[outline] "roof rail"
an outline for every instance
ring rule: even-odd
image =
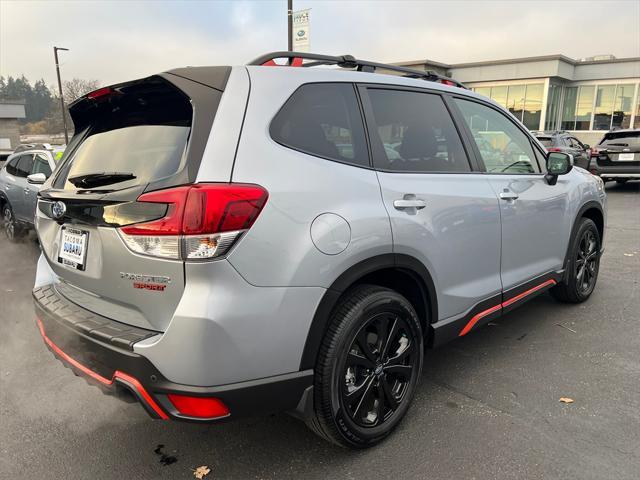
[[[402,73],[404,77],[415,78],[441,83],[452,86],[467,89],[465,85],[449,77],[441,75],[432,71],[424,71],[388,64],[379,63],[357,59],[350,55],[333,56],[309,53],[286,51],[281,51],[277,52],[272,52],[261,56],[248,63],[248,65],[265,66],[279,66],[274,59],[288,59],[288,66],[299,67],[311,67],[325,65],[335,65],[342,68],[356,69],[358,71],[373,73],[379,69]],[[305,63],[304,60],[311,60]]]

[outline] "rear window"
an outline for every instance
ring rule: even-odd
[[[272,138],[280,144],[302,152],[340,162],[362,166],[369,166],[369,162],[363,124],[353,84],[344,83],[321,83],[303,85],[292,95],[272,121],[270,131]]]
[[[129,174],[126,180],[92,188],[92,190],[116,190],[156,181],[172,175],[181,170],[191,127],[192,110],[188,98],[177,89],[163,80],[129,86],[109,94],[108,98],[95,100],[95,114],[88,109],[83,120],[91,114],[81,141],[64,165],[54,183],[54,187],[72,191],[78,189],[69,179],[87,175],[107,173]],[[85,100],[88,104],[93,100]]]
[[[553,141],[551,137],[536,137],[537,139],[543,146],[548,147],[553,146]]]
[[[625,146],[640,146],[640,131],[635,132],[613,133],[607,133],[601,143],[602,145]]]

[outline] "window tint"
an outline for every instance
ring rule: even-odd
[[[29,154],[30,155],[22,155],[16,167],[16,171],[15,175],[19,177],[27,177],[31,172],[33,164],[33,155]]]
[[[353,85],[345,83],[304,84],[290,97],[272,121],[270,131],[272,138],[280,144],[306,153],[341,162],[363,166],[369,166],[368,154],[362,120]]]
[[[14,158],[9,162],[7,163],[6,168],[6,172],[11,175],[16,175],[17,173],[17,167],[16,169],[17,164],[21,157],[19,156]]]
[[[470,172],[470,166],[459,136],[448,111],[439,95],[407,91],[379,89],[368,89],[372,106],[376,129],[383,147],[374,160],[376,168],[393,171],[420,172]]]
[[[607,133],[604,138],[599,144],[606,145],[626,147],[632,146],[635,147],[640,146],[640,131],[633,132],[615,132]]]
[[[472,133],[488,172],[497,173],[523,174],[540,172],[530,140],[513,122],[504,115],[493,109],[478,103],[456,98],[455,102],[459,107]]]
[[[553,146],[553,139],[550,137],[537,137],[538,141],[544,146],[546,147],[550,147]]]
[[[51,174],[51,169],[49,165],[47,157],[41,154],[37,154],[35,159],[31,173],[33,174],[38,173],[44,173],[47,179]]]

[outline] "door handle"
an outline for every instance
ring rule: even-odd
[[[505,191],[501,192],[499,195],[500,199],[508,201],[513,201],[518,199],[519,195],[514,192],[505,189]]]
[[[426,201],[419,199],[398,199],[393,202],[394,207],[398,210],[402,210],[407,209],[414,208],[418,210],[422,209],[426,207]]]

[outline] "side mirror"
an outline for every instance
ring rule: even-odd
[[[588,144],[583,144],[584,149],[587,150],[591,148],[592,147]]]
[[[573,163],[572,155],[560,152],[549,152],[547,159],[547,173],[545,177],[549,185],[555,185],[557,182],[557,177],[560,175],[564,175],[571,171]]]
[[[27,181],[29,184],[38,185],[44,184],[46,180],[46,177],[44,173],[35,173],[28,176],[27,177]]]

